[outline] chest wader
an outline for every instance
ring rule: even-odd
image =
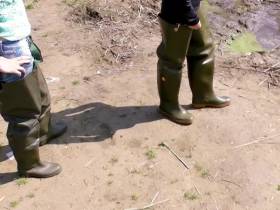
[[[193,96],[192,101],[192,106],[195,108],[201,108],[208,107],[219,108],[227,106],[231,103],[229,97],[217,97],[214,92],[213,87],[214,65],[214,48],[212,40],[206,26],[206,22],[200,11],[198,13],[202,24],[202,29],[194,31],[187,26],[179,26],[168,23],[160,18],[160,23],[162,34],[162,41],[157,50],[158,58],[159,56],[158,67],[158,85],[160,100],[160,112],[174,122],[187,125],[192,123],[192,116],[184,109],[179,105],[178,98],[184,62],[187,57],[189,81]]]
[[[39,155],[39,149],[41,130],[41,123],[47,121],[44,117],[49,117],[47,113],[49,112],[49,97],[47,87],[43,80],[43,76],[40,69],[34,64],[34,71],[23,79],[12,83],[2,84],[2,88],[0,91],[0,111],[5,121],[8,121],[7,137],[17,162],[17,166],[19,175],[22,176],[40,178],[45,178],[55,176],[61,172],[61,168],[57,163],[43,162],[41,161]]]
[[[67,128],[67,127],[64,123],[60,122],[52,122],[51,119],[51,103],[49,91],[47,85],[47,84],[43,75],[40,70],[40,72],[38,75],[38,80],[40,85],[41,101],[41,113],[39,118],[40,126],[40,146],[42,146],[46,144],[51,140],[62,135],[62,134],[66,132]],[[28,40],[29,42],[29,46],[35,61],[35,65],[39,68],[38,64],[43,61],[40,50],[37,46],[32,40],[30,36]]]

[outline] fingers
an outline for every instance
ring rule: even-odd
[[[21,66],[17,66],[17,68],[13,71],[11,73],[15,74],[20,77],[23,77],[25,74],[25,69]]]
[[[198,30],[201,29],[202,26],[200,20],[199,23],[195,24],[197,25],[189,26],[189,27],[194,30]]]

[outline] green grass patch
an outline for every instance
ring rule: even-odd
[[[25,2],[25,6],[26,10],[30,10],[35,8],[35,4],[37,4],[39,0],[28,0]]]
[[[208,178],[206,177],[210,176],[210,174],[209,170],[204,168],[200,165],[199,164],[195,164],[194,166],[195,170],[199,173],[202,178]]]
[[[149,160],[153,160],[152,159],[156,158],[156,155],[155,151],[151,150],[150,150],[146,152],[146,155]]]
[[[134,195],[131,195],[131,200],[136,201],[138,200],[138,196],[136,194],[132,194]]]
[[[77,80],[73,81],[72,80],[72,85],[77,85],[81,83]]]
[[[184,198],[187,200],[191,200],[192,201],[198,199],[199,197],[196,193],[189,191],[190,192],[185,192],[184,194]]]
[[[255,52],[261,52],[265,51],[264,49],[257,40],[256,35],[250,32],[245,32],[236,37],[234,39],[229,45],[229,50],[234,53],[243,54]]]
[[[29,198],[34,198],[36,196],[32,193],[30,193],[26,196]]]
[[[28,183],[28,179],[26,178],[20,178],[16,180],[16,185],[18,186],[22,186],[27,184]]]

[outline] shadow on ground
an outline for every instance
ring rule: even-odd
[[[57,113],[53,113],[52,117],[54,121],[61,120],[67,123],[68,131],[60,138],[53,140],[48,144],[68,144],[72,143],[95,142],[100,142],[111,138],[118,130],[130,128],[138,124],[150,122],[162,119],[157,110],[157,106],[138,106],[116,107],[102,103],[92,103],[84,105],[75,108],[67,109]],[[18,178],[17,173],[0,173],[0,185],[2,185],[12,181],[17,178]],[[10,150],[8,145],[0,147],[0,162],[4,161],[8,159],[6,155]]]
[[[68,131],[63,137],[49,143],[52,144],[65,144],[72,143],[95,142],[99,142],[112,137],[118,130],[130,128],[138,124],[150,122],[162,119],[157,110],[157,106],[138,106],[116,107],[107,104],[101,103],[92,103],[84,105],[75,108],[66,110],[53,114],[53,118],[55,121],[62,120],[67,123],[68,127]]]

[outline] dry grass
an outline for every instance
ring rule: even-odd
[[[108,0],[101,1],[95,0],[66,0],[66,3],[73,8],[71,16],[71,20],[75,22],[84,24],[89,28],[93,27],[100,32],[100,38],[98,42],[101,47],[103,53],[102,58],[110,64],[128,64],[136,54],[136,50],[138,46],[138,37],[145,36],[146,31],[152,30],[155,24],[157,24],[157,15],[159,11],[159,6],[160,0],[150,0],[152,1],[144,0],[122,0],[118,1]]]

